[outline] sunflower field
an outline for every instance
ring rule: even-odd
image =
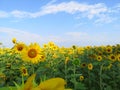
[[[120,44],[113,45],[99,46],[85,46],[83,47],[74,45],[70,47],[61,47],[57,46],[54,42],[49,42],[46,44],[42,45],[42,46],[35,42],[30,44],[31,45],[27,45],[23,42],[19,42],[14,37],[12,41],[15,45],[11,48],[2,47],[2,45],[0,45],[0,90],[120,90]]]

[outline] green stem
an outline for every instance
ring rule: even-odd
[[[74,76],[74,90],[76,90],[76,65],[74,63],[74,72],[73,70]]]
[[[103,63],[100,67],[100,79],[99,77],[100,81],[100,90],[102,90],[102,73],[103,65],[104,65]]]
[[[67,64],[65,64],[65,81],[67,82]],[[67,83],[66,85],[67,88]]]
[[[91,89],[91,85],[90,76],[90,70],[88,70],[88,74],[89,82],[89,90]]]
[[[32,64],[32,73],[34,74],[35,73],[34,68],[34,64]]]
[[[113,69],[113,75],[114,85],[114,89],[116,90],[116,83],[115,79],[116,75],[115,77],[115,71]]]

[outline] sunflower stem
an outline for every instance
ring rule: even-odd
[[[65,81],[67,82],[67,64],[65,64]],[[67,83],[66,85],[67,88]]]
[[[32,73],[34,74],[35,73],[34,68],[34,64],[32,64]]]
[[[74,76],[74,90],[76,90],[76,65],[74,63],[74,72],[73,70]]]
[[[100,67],[100,90],[102,90],[102,73],[103,65],[104,65],[103,63]]]

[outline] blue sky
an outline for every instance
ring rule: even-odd
[[[77,45],[81,46],[94,45],[108,45],[108,44],[112,45],[119,44],[120,42],[120,37],[119,39],[120,31],[120,1],[118,0],[0,0],[0,42],[2,42],[5,47],[12,47],[13,43],[12,45],[11,39],[15,37],[18,41],[22,41],[28,44],[32,42],[37,42],[41,45],[50,41],[54,41],[57,45],[62,46],[66,46]]]

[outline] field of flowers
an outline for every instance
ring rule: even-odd
[[[30,45],[26,45],[25,43],[17,41],[14,37],[12,41],[15,45],[11,48],[8,48],[0,46],[0,90],[120,90],[120,44],[113,45],[99,46],[88,46],[82,47],[74,45],[70,47],[61,47],[57,46],[54,42],[49,42],[46,44],[42,45],[42,46],[36,43],[31,43]]]

